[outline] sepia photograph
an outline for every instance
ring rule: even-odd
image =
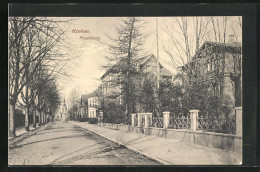
[[[8,166],[36,166],[40,165],[49,166],[102,166],[106,165],[123,166],[192,165],[242,165],[242,37],[242,16],[179,16],[85,17],[9,16],[8,21],[8,69],[9,74],[8,117]]]

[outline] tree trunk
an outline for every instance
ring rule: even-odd
[[[25,130],[28,131],[29,131],[29,107],[26,107],[25,114]]]
[[[11,104],[10,102],[9,111],[10,109],[9,116],[9,137],[15,137],[15,104]]]
[[[38,122],[38,126],[41,126],[42,125],[41,120],[42,122],[41,118],[42,120],[42,113],[43,112],[39,111],[39,116],[38,120],[39,118]]]
[[[45,119],[44,121],[45,116],[45,112],[43,112],[42,119],[42,124],[45,125]]]
[[[36,128],[36,110],[33,110],[33,128]]]

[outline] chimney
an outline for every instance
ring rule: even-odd
[[[228,37],[228,44],[234,44],[235,40],[234,42],[234,35],[232,34],[231,33]]]

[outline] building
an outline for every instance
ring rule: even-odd
[[[88,117],[91,118],[96,118],[98,113],[98,109],[100,105],[99,100],[99,98],[97,97],[91,97],[89,98],[88,99]]]
[[[100,99],[102,98],[101,87],[100,85],[99,87],[90,94],[84,95],[82,95],[81,100],[81,117],[85,119],[86,118],[96,118],[101,106]]]
[[[187,64],[182,67],[182,70],[189,74],[189,83],[199,82],[208,83],[213,94],[229,100],[231,106],[241,106],[242,72],[242,47],[241,43],[234,42],[234,35],[230,35],[229,38],[228,43],[209,42],[207,41],[202,45],[198,51],[193,57],[190,63]]]
[[[102,90],[102,95],[106,97],[111,98],[115,100],[120,104],[122,103],[122,99],[121,94],[122,86],[119,75],[120,65],[124,63],[125,61],[126,60],[121,60],[105,72],[105,74],[100,78],[102,82],[101,86]],[[144,73],[155,76],[158,76],[157,63],[157,59],[153,54],[149,54],[149,55],[139,58],[137,58],[134,62],[133,66],[135,66],[136,71],[142,73]],[[160,75],[160,79],[164,79],[171,80],[172,82],[173,77],[173,73],[172,73],[167,69],[165,68],[161,62],[159,62],[160,70],[159,68]]]

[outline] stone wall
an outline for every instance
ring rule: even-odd
[[[234,151],[242,154],[242,108],[240,107],[235,108],[236,122],[236,135],[210,132],[198,131],[197,128],[198,116],[199,110],[190,110],[191,120],[191,129],[168,129],[169,119],[169,112],[164,112],[163,116],[164,118],[164,128],[160,128],[150,127],[150,121],[153,113],[147,113],[133,114],[131,115],[132,119],[132,125],[117,124],[107,123],[103,123],[102,126],[112,129],[125,131],[126,132],[134,132],[142,134],[155,136],[178,140],[178,141],[183,142],[205,146],[213,148],[217,148],[225,150]],[[146,125],[142,126],[140,120],[142,115],[146,116],[145,117],[145,124]],[[138,126],[134,126],[134,120],[136,115],[138,115]]]

